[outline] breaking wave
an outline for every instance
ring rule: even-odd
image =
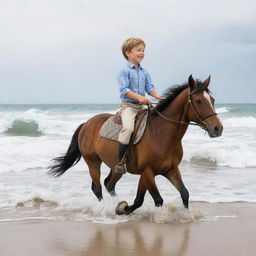
[[[230,111],[230,108],[226,107],[220,107],[216,109],[216,111],[218,114],[222,113],[226,113]]]
[[[7,128],[7,129],[4,133],[9,135],[18,136],[30,136],[34,137],[36,136],[40,136],[45,135],[39,130],[39,126],[37,122],[33,120],[26,120],[16,119],[11,123],[11,127]]]

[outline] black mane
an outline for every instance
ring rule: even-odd
[[[188,88],[189,84],[187,83],[185,83],[181,85],[175,85],[168,88],[165,92],[162,97],[163,97],[155,107],[155,109],[159,112],[161,112],[167,108],[181,92],[187,88]],[[208,87],[205,86],[204,83],[199,80],[196,80],[197,86],[195,93],[205,90],[209,93],[210,92],[208,88]],[[156,112],[154,109],[151,114],[154,116],[155,114],[156,116]]]

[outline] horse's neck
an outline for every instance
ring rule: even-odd
[[[162,136],[164,140],[174,143],[180,143],[180,142],[184,135],[187,129],[188,125],[180,124],[166,120],[160,116],[158,116],[155,121],[154,124],[155,125],[161,129],[163,131],[158,136]],[[178,95],[173,101],[165,110],[161,112],[161,114],[171,120],[173,120],[183,122],[187,122],[186,117],[186,108],[188,100],[188,92],[186,88],[185,90]]]
[[[188,89],[186,89],[178,95],[173,101],[163,112],[169,119],[184,122],[188,122],[188,120],[186,120],[187,116],[187,109],[186,109],[188,102]],[[180,126],[184,128],[184,125],[182,125]]]

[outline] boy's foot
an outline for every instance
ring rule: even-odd
[[[122,161],[118,163],[117,163],[115,167],[115,172],[119,173],[124,174],[127,172],[127,168],[125,163]]]

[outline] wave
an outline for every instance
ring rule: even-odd
[[[225,147],[223,144],[223,147],[219,147],[216,145],[212,145],[212,147],[206,145],[202,145],[199,147],[191,147],[191,144],[189,149],[185,147],[185,155],[184,153],[183,161],[187,162],[201,166],[214,167],[220,167],[243,168],[255,168],[256,166],[255,149],[246,145],[242,147],[236,145]]]
[[[256,126],[256,118],[251,116],[247,116],[249,117],[236,117],[228,118],[224,120],[223,121],[223,125],[229,127],[240,127],[255,128]]]
[[[27,109],[29,110],[18,112],[7,112],[1,113],[0,120],[0,132],[9,135],[14,135],[18,136],[20,135],[33,136],[50,135],[71,136],[76,128],[82,123],[86,121],[94,115],[92,113],[82,112],[68,113],[70,112],[57,112],[53,109],[54,110],[42,110],[34,108]]]
[[[218,114],[222,113],[226,113],[230,111],[230,108],[228,107],[219,107],[221,108],[217,108],[216,111]]]
[[[39,109],[33,108],[27,110],[23,113],[26,114],[30,114],[31,115],[40,113],[45,114],[43,113],[47,114],[48,112],[49,111],[44,111]]]
[[[39,126],[37,122],[33,120],[26,120],[16,119],[11,123],[11,127],[7,128],[7,130],[3,132],[8,135],[19,136],[41,136],[44,134],[39,130]]]
[[[216,167],[218,164],[217,160],[215,159],[206,158],[198,156],[192,156],[190,160],[190,163],[199,165],[204,166],[212,167]]]

